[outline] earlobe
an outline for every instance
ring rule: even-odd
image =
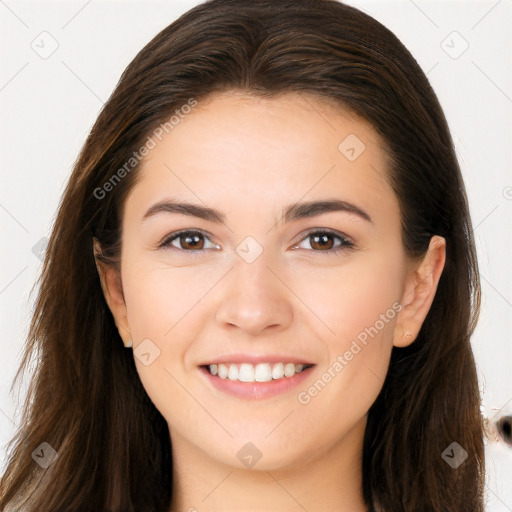
[[[131,340],[131,334],[127,318],[127,313],[119,270],[105,263],[100,259],[101,251],[101,247],[97,239],[93,238],[93,248],[96,267],[98,272],[102,290],[106,302],[114,318],[115,323],[125,346],[130,346]]]
[[[446,242],[444,238],[436,235],[431,238],[427,252],[421,262],[413,268],[406,280],[403,297],[403,308],[398,317],[393,340],[393,345],[399,347],[409,346],[416,338],[426,317],[434,299],[439,281],[445,264],[446,254]]]

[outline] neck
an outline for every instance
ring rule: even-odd
[[[212,458],[175,433],[171,432],[173,451],[173,497],[170,512],[230,512],[234,511],[255,512],[282,511],[367,512],[362,495],[362,452],[364,432],[367,417],[334,444],[317,450],[306,458],[290,466],[276,469],[242,469],[224,464]]]

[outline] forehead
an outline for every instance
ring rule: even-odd
[[[262,212],[291,201],[311,200],[326,196],[357,197],[370,209],[372,203],[380,202],[382,206],[397,208],[396,199],[387,181],[387,161],[384,143],[369,123],[334,104],[309,95],[290,93],[270,98],[253,97],[235,91],[214,95],[199,103],[175,125],[149,153],[142,163],[139,178],[127,202],[145,203],[163,199],[167,193],[197,202],[232,204]]]

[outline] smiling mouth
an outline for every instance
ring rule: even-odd
[[[290,363],[260,363],[256,364],[244,363],[237,364],[231,363],[218,363],[201,366],[211,375],[223,379],[242,382],[252,383],[257,382],[261,383],[288,379],[314,366],[313,364]]]

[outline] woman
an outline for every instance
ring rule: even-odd
[[[21,370],[34,354],[40,359],[2,485],[0,509],[59,511],[297,510],[346,511],[483,511],[483,431],[478,384],[470,341],[480,306],[478,270],[466,194],[447,124],[437,98],[416,61],[391,32],[363,12],[333,0],[268,1],[210,0],[189,11],[155,37],[129,65],[91,131],[65,191],[46,254],[39,295]]]

